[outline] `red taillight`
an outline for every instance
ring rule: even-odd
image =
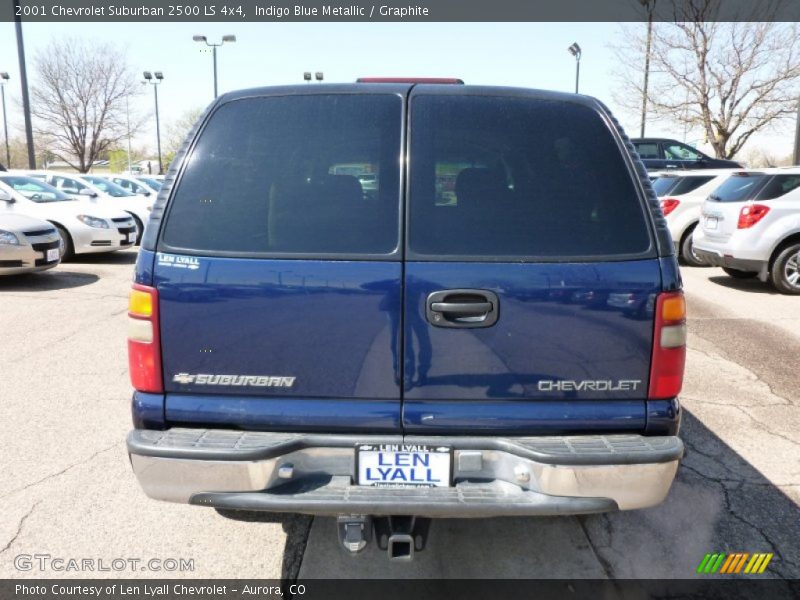
[[[667,198],[660,201],[661,206],[664,216],[669,215],[680,203],[679,199],[671,198]]]
[[[668,399],[677,396],[682,387],[686,354],[686,319],[685,301],[682,291],[660,293],[657,297],[655,311],[655,324],[648,399]]]
[[[356,79],[357,83],[387,83],[410,84],[464,84],[463,80],[456,78],[417,77],[363,77]]]
[[[154,393],[163,393],[163,384],[161,364],[158,307],[158,294],[155,288],[138,284],[134,284],[130,294],[128,318],[128,343],[129,369],[132,386],[138,391]]]
[[[752,204],[742,208],[739,216],[737,228],[739,229],[743,229],[751,227],[756,224],[769,212],[770,208],[767,206],[759,204]]]

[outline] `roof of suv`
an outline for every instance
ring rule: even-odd
[[[656,143],[659,142],[674,142],[683,143],[673,138],[659,137],[648,137],[640,138],[631,138],[631,141],[636,143],[643,142],[645,143],[650,142]]]
[[[536,89],[516,87],[475,85],[387,83],[337,83],[333,84],[303,84],[279,86],[269,86],[232,91],[219,96],[218,103],[243,98],[266,95],[305,95],[339,93],[361,93],[366,94],[389,93],[406,93],[412,88],[423,88],[425,92],[449,95],[521,96],[546,100],[555,100],[571,102],[595,108],[601,104],[594,97],[578,94]]]

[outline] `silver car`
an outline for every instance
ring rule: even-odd
[[[56,267],[61,262],[60,237],[55,227],[48,222],[22,215],[14,214],[0,214],[0,276],[41,271]]]

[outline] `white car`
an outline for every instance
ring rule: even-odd
[[[736,172],[711,194],[703,206],[701,225],[696,228],[693,236],[694,252],[709,264],[721,267],[729,275],[737,278],[758,277],[763,281],[770,281],[778,291],[788,294],[800,294],[800,167],[792,167]]]
[[[54,226],[48,222],[34,218],[0,211],[0,276],[35,272],[50,269],[58,265],[61,259],[60,248],[60,237]],[[0,203],[8,202],[13,198],[8,191],[0,189]]]
[[[153,181],[149,184],[145,181],[136,177],[128,175],[121,175],[115,174],[113,175],[106,175],[102,177],[131,193],[148,197],[155,197],[158,192],[158,188],[153,186]]]
[[[109,252],[133,246],[136,239],[136,227],[132,217],[124,211],[105,208],[87,200],[76,200],[38,179],[0,171],[0,191],[7,200],[0,202],[0,214],[20,214],[44,220],[53,224],[59,234],[60,254],[63,261],[75,254],[98,253]]]
[[[671,171],[659,174],[652,184],[658,197],[674,243],[676,253],[685,264],[692,266],[703,266],[707,264],[693,252],[692,234],[700,219],[703,201],[737,169],[704,169],[694,170]]]
[[[148,221],[153,202],[150,198],[133,194],[98,176],[39,171],[30,174],[35,177],[43,177],[46,182],[69,195],[84,198],[108,208],[119,208],[131,215],[134,219],[137,230],[136,244],[140,242],[144,227]]]

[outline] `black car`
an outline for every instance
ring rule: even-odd
[[[661,138],[636,138],[631,140],[643,162],[648,170],[681,169],[742,168],[743,164],[730,160],[713,158],[686,144],[673,139]]]

